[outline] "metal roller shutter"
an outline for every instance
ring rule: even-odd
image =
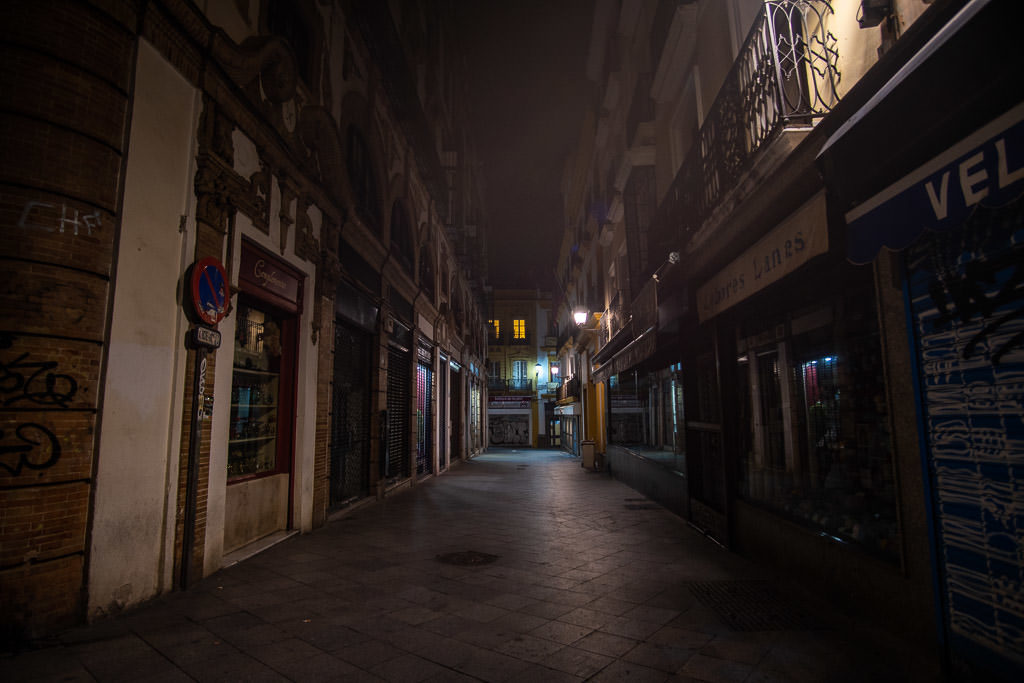
[[[330,503],[336,505],[367,495],[369,488],[369,440],[370,434],[369,395],[370,341],[368,335],[353,330],[336,320],[335,328],[330,463]]]
[[[387,407],[388,408],[386,478],[407,477],[411,474],[407,455],[409,451],[409,423],[411,375],[409,352],[391,347],[389,351],[389,360],[387,378]]]

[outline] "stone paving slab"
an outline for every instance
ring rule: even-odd
[[[681,520],[610,477],[581,469],[578,460],[558,451],[494,450],[394,497],[359,508],[308,535],[294,536],[207,578],[188,591],[170,594],[121,616],[68,632],[35,650],[0,657],[0,681],[522,681],[718,681],[782,682],[935,680],[937,668],[922,667],[847,618],[803,598],[760,567],[708,541]],[[774,608],[814,617],[778,623],[769,630],[740,630],[691,588],[692,586],[771,586]]]

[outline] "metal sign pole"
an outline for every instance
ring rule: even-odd
[[[220,261],[212,257],[206,257],[196,262],[188,269],[186,295],[190,305],[186,306],[186,313],[191,321],[198,324],[188,332],[187,346],[195,350],[195,361],[193,376],[191,413],[192,417],[189,440],[180,574],[178,580],[178,588],[187,589],[194,580],[193,558],[196,535],[195,528],[198,508],[199,462],[203,420],[206,415],[205,398],[207,359],[207,350],[220,348],[221,334],[213,327],[208,327],[203,324],[214,326],[227,315],[230,301],[230,289],[226,272]]]
[[[185,589],[191,585],[193,578],[193,548],[195,540],[195,526],[197,511],[200,446],[204,405],[205,379],[207,364],[207,352],[205,346],[196,345],[192,392],[192,412],[193,422],[190,430],[188,455],[184,518],[184,526],[180,581],[180,588]]]

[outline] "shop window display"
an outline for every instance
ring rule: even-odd
[[[282,355],[281,322],[270,313],[240,299],[238,308],[231,401],[230,428],[228,452],[228,476],[234,478],[278,471],[278,408]]]
[[[682,442],[682,385],[677,376],[677,365],[657,372],[630,371],[614,375],[609,380],[607,411],[608,438],[610,444],[621,446],[676,471],[685,473],[685,457]]]
[[[895,558],[898,532],[895,505],[895,493],[878,335],[874,333],[833,335],[830,327],[793,336],[768,348],[749,349],[738,358],[741,400],[752,406],[753,419],[744,411],[746,433],[741,440],[746,451],[740,462],[739,494],[747,500],[769,507],[842,542],[855,542],[879,554]]]

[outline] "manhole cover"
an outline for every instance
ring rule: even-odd
[[[489,564],[499,559],[499,556],[489,554],[475,551],[464,551],[437,555],[435,559],[442,563],[460,566],[475,566]]]
[[[697,582],[688,584],[689,589],[702,604],[714,610],[735,631],[746,631],[812,630],[821,628],[821,623],[805,609],[788,598],[781,598],[773,590],[770,582],[759,580],[740,580],[738,581]]]

